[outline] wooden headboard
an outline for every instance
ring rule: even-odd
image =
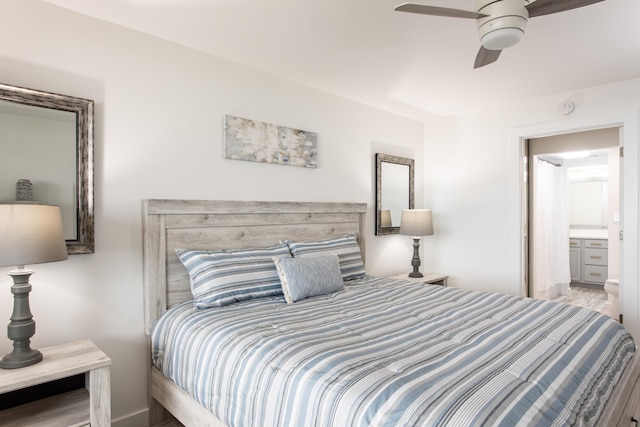
[[[213,250],[272,246],[283,240],[308,241],[341,236],[349,232],[357,236],[364,259],[364,226],[367,203],[282,202],[186,200],[163,200],[153,199],[143,201],[143,254],[144,278],[145,330],[148,335],[158,316],[174,304],[192,299],[188,274],[175,253],[175,248],[202,249]]]

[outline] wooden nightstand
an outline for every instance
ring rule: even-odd
[[[41,349],[43,360],[37,364],[22,368],[0,370],[0,400],[3,394],[79,375],[85,374],[85,388],[72,391],[0,411],[0,425],[5,427],[16,426],[80,426],[107,427],[111,426],[110,389],[110,370],[111,360],[94,344],[89,339]]]
[[[409,277],[407,272],[402,274],[391,276],[390,278],[402,280],[408,280],[421,283],[439,285],[443,286],[447,286],[448,282],[448,275],[437,274],[429,273],[423,273],[424,277],[419,278]]]

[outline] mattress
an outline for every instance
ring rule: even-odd
[[[635,352],[632,336],[612,318],[590,310],[554,302],[367,276],[347,283],[344,290],[287,304],[282,296],[262,298],[214,308],[196,310],[191,301],[176,305],[159,318],[151,336],[153,365],[230,427],[309,426],[344,427],[367,426],[587,426],[594,425],[623,370]]]

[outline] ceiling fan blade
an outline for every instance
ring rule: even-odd
[[[605,0],[566,0],[562,1],[558,0],[537,0],[525,6],[529,12],[529,18],[534,17],[551,14],[570,10],[600,2]]]
[[[496,61],[499,57],[502,51],[503,50],[491,50],[484,48],[482,45],[477,54],[474,64],[474,69],[476,69],[490,64]]]
[[[488,15],[479,13],[474,11],[470,11],[455,9],[440,7],[406,3],[396,7],[395,10],[397,11],[421,14],[427,15],[462,18],[476,19],[488,16]]]

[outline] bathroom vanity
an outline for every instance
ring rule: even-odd
[[[572,283],[581,283],[604,286],[608,276],[608,239],[599,235],[598,233],[577,233],[572,233],[570,240],[570,263],[571,279]]]

